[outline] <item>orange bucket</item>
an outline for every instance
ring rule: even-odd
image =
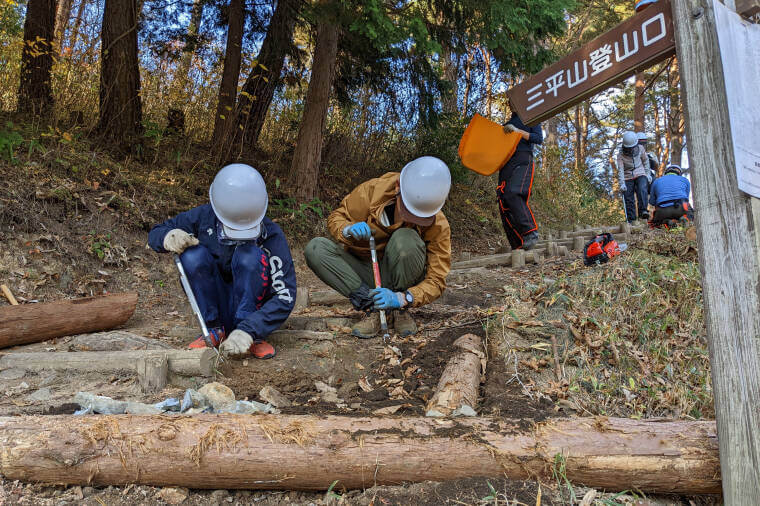
[[[514,153],[521,138],[519,133],[504,133],[502,125],[487,119],[479,114],[474,114],[461,139],[458,152],[463,165],[469,169],[481,175],[489,176],[499,170],[509,159]]]

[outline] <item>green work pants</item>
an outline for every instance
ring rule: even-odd
[[[343,295],[347,297],[364,283],[371,289],[375,287],[375,283],[371,261],[359,258],[344,250],[343,246],[323,237],[311,239],[304,252],[308,266],[325,283]],[[384,251],[384,255],[379,264],[383,287],[396,291],[404,291],[417,284],[424,278],[426,261],[426,247],[424,242],[415,230],[408,228],[400,228],[393,233]]]

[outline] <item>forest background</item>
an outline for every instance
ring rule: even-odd
[[[465,238],[481,235],[501,238],[493,179],[477,176],[461,166],[456,152],[461,135],[474,112],[504,122],[506,89],[633,14],[633,2],[592,0],[430,0],[426,2],[366,0],[228,0],[0,0],[0,156],[13,165],[24,167],[26,177],[49,178],[55,199],[70,199],[78,183],[95,184],[114,193],[109,203],[138,218],[143,229],[172,213],[205,201],[208,183],[223,162],[245,160],[264,174],[272,195],[269,214],[291,223],[295,236],[313,233],[315,220],[323,217],[356,183],[390,170],[398,170],[418,155],[436,155],[451,167],[455,186],[446,210]],[[537,154],[532,204],[541,227],[563,228],[575,224],[617,223],[623,215],[612,163],[623,131],[633,129],[635,88],[633,78],[544,122],[545,143]],[[651,148],[663,163],[680,163],[684,145],[684,128],[677,61],[672,59],[644,72],[643,103]],[[15,221],[30,223],[20,208]]]

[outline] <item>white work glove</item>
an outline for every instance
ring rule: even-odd
[[[505,133],[512,133],[516,131],[517,130],[515,126],[513,124],[509,124],[504,125],[503,129]]]
[[[243,355],[248,353],[253,342],[253,337],[246,332],[238,329],[235,329],[224,342],[223,341],[220,347],[222,354],[226,356],[236,356]]]
[[[198,245],[199,241],[197,238],[180,229],[173,229],[168,232],[164,239],[163,244],[164,249],[173,253],[180,254],[189,247]]]

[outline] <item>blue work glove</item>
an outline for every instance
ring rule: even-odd
[[[357,222],[347,227],[345,236],[346,235],[358,240],[369,240],[371,235],[371,230],[369,226],[366,222]]]
[[[372,297],[374,304],[374,309],[381,310],[398,309],[402,307],[398,295],[389,289],[380,287],[372,290],[368,293]]]

